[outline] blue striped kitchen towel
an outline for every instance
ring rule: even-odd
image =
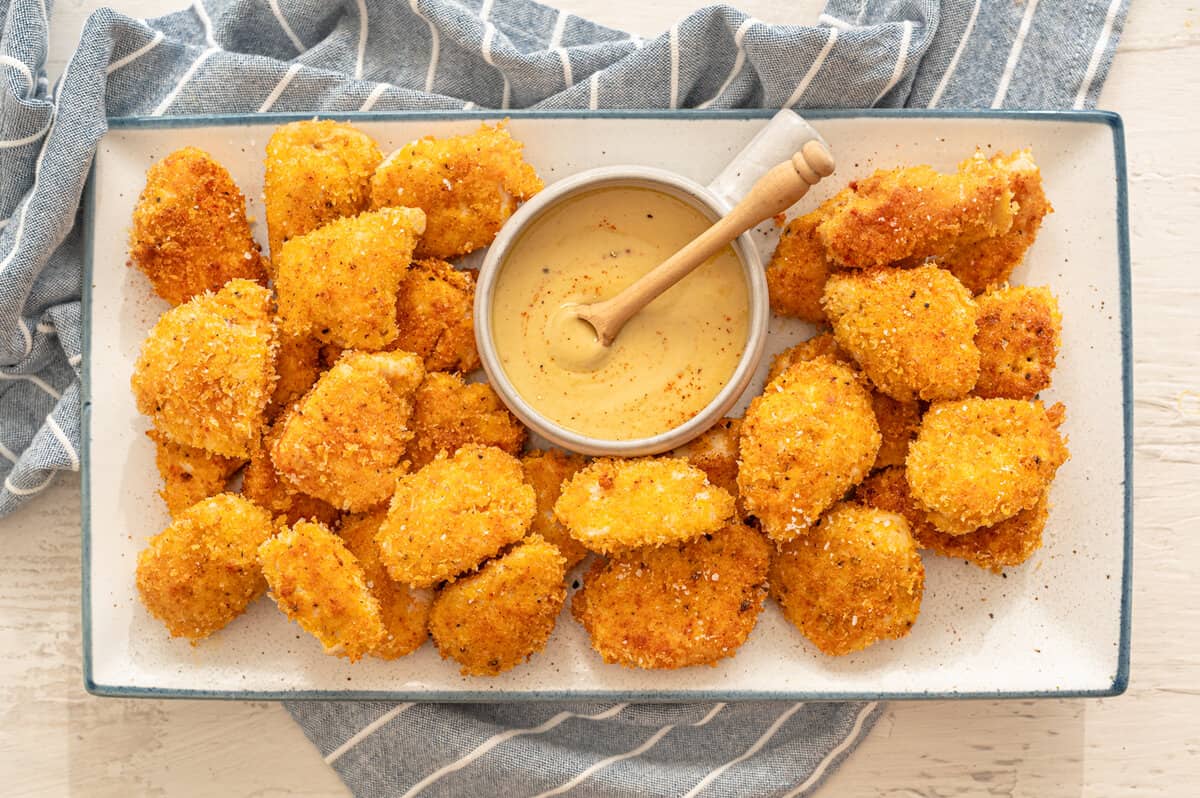
[[[58,471],[79,469],[81,242],[75,216],[92,155],[109,116],[233,113],[499,108],[961,107],[1092,108],[1111,62],[1128,0],[831,0],[813,25],[766,24],[725,5],[702,8],[654,38],[640,38],[525,0],[198,0],[186,10],[145,21],[101,9],[90,18],[68,67],[52,91],[45,76],[50,0],[0,0],[0,354],[0,514],[8,513],[45,487]],[[357,795],[493,796],[574,795],[793,796],[810,793],[871,726],[881,709],[873,703],[627,705],[601,704],[468,705],[293,702],[287,707]]]

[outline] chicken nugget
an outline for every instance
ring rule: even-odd
[[[271,597],[286,616],[320,641],[327,654],[345,657],[354,662],[380,647],[387,638],[379,604],[369,589],[362,567],[340,538],[321,523],[302,521],[290,527],[286,527],[260,545],[258,553],[263,573],[270,588]]]
[[[322,377],[308,395],[289,412],[269,453],[278,473],[296,489],[350,512],[365,511],[386,502],[394,490],[396,479],[408,469],[403,453],[413,434],[408,427],[412,411],[412,394],[425,376],[419,357],[406,352],[348,352]]]
[[[264,411],[274,388],[276,337],[270,313],[270,292],[249,280],[232,280],[216,294],[205,293],[163,314],[144,341],[130,382],[140,412],[150,417],[156,429],[173,442],[233,458],[246,459],[264,424]]]
[[[827,316],[820,302],[827,279],[837,267],[828,260],[823,243],[817,235],[817,226],[827,215],[819,209],[808,214],[793,219],[783,231],[765,272],[772,311],[778,315],[796,317],[815,324],[824,324]]]
[[[451,264],[434,258],[414,262],[402,281],[396,310],[399,333],[392,347],[422,355],[427,371],[455,371],[465,373],[479,368],[480,362],[475,343],[473,313],[476,271],[455,269]]]
[[[165,625],[172,636],[188,638],[195,642],[222,628],[243,612],[249,604],[265,591],[266,585],[257,558],[258,546],[271,535],[272,527],[270,514],[243,498],[230,494],[221,494],[203,500],[178,514],[170,526],[152,538],[138,556],[136,582],[141,600],[148,610]]]
[[[269,453],[283,430],[286,419],[286,413],[267,429],[258,443],[252,450],[249,462],[243,474],[242,491],[244,496],[270,512],[275,517],[277,525],[291,525],[302,519],[321,522],[330,527],[337,523],[341,515],[337,508],[318,498],[302,493],[279,475]]]
[[[463,675],[494,676],[518,666],[546,646],[566,597],[565,581],[566,563],[558,548],[536,535],[531,535],[500,557],[489,561],[476,573],[464,577],[438,591],[429,618],[430,633],[443,659],[452,659],[459,663]]]
[[[918,398],[928,401],[961,398],[974,387],[980,368],[980,352],[974,341],[976,333],[976,307],[969,293],[950,272],[929,265],[908,269],[877,269],[835,274],[828,281],[823,301],[830,318],[838,345],[852,356],[879,390],[900,402],[911,402]]]
[[[767,593],[767,579],[771,548],[761,534],[737,522],[687,543],[641,548],[597,561],[585,577],[583,588],[573,596],[572,614],[587,630],[592,646],[606,662],[647,669],[674,669],[696,665],[716,665],[721,658],[732,657],[753,631]]]
[[[475,133],[445,138],[427,137],[413,141],[391,154],[377,170],[371,182],[371,206],[375,209],[400,205],[422,209],[428,217],[428,228],[416,247],[419,258],[452,258],[489,245],[519,204],[540,191],[545,185],[522,156],[523,144],[513,139],[503,124],[492,126],[482,124]]]
[[[377,534],[381,557],[393,579],[413,587],[428,587],[463,574],[525,535],[536,512],[535,490],[524,482],[521,464],[516,458],[496,448],[471,444],[460,448],[451,458],[441,455],[422,469],[399,480],[387,515]]]
[[[393,660],[411,653],[420,647],[428,637],[427,625],[433,598],[432,592],[427,590],[415,590],[392,580],[382,562],[375,537],[387,512],[385,507],[364,514],[347,516],[339,528],[338,533],[363,570],[368,588],[378,602],[386,634],[382,642],[369,652],[373,656],[386,660]]]
[[[857,363],[839,347],[832,333],[827,332],[812,337],[777,354],[772,360],[766,381],[769,384],[792,365],[798,362],[812,360],[823,355],[854,368],[858,368]]]
[[[772,559],[770,577],[771,594],[778,601],[785,617],[824,654],[839,656],[859,651],[881,640],[906,637],[919,615],[925,580],[924,566],[904,516],[845,501],[831,508],[806,535],[795,538],[780,548]]]
[[[934,403],[924,416],[917,439],[910,446],[905,472],[912,497],[938,530],[956,536],[996,524],[1033,505],[1042,497],[1059,467],[1068,457],[1067,446],[1042,402],[972,398],[957,402]]]
[[[750,402],[741,429],[738,485],[747,512],[756,517],[767,535],[778,544],[803,533],[821,514],[868,474],[882,441],[868,391],[857,372],[825,355],[793,364],[767,386],[766,392]]]
[[[871,392],[872,406],[881,434],[881,443],[872,470],[905,463],[910,443],[915,439],[919,429],[922,412],[920,402],[899,402],[877,391]]]
[[[173,518],[201,500],[223,492],[229,479],[244,464],[243,460],[215,455],[204,450],[175,443],[157,431],[152,429],[145,434],[156,444],[156,465],[164,484],[162,489],[158,491]]]
[[[742,419],[726,417],[722,419],[700,436],[670,452],[671,457],[680,458],[703,471],[711,483],[729,492],[735,499],[739,518],[745,515],[737,486],[738,451]]]
[[[414,469],[422,467],[433,460],[441,451],[451,455],[464,445],[471,443],[497,447],[514,456],[519,454],[527,438],[527,431],[502,403],[488,383],[466,383],[457,375],[440,372],[428,373],[414,396],[414,409],[411,424],[413,438],[406,453]]]
[[[275,259],[275,286],[278,297],[279,326],[283,332],[295,335],[307,334],[344,348],[379,351],[395,340],[398,334],[395,310],[399,295],[400,284],[409,265],[416,240],[425,228],[425,216],[420,210],[409,208],[389,208],[331,222],[315,231],[289,239]]]
[[[274,391],[266,412],[268,418],[273,419],[308,392],[323,371],[320,360],[321,343],[310,335],[294,335],[285,333],[280,335],[276,361],[277,380]]]
[[[712,484],[703,471],[682,459],[665,457],[628,459],[604,458],[595,460],[565,483],[554,509],[556,517],[569,531],[572,537],[592,551],[611,553],[639,547],[687,541],[715,531],[735,516],[735,500],[729,492]]]
[[[383,158],[373,139],[351,125],[330,120],[298,120],[278,127],[267,142],[265,167],[264,194],[270,252],[275,258],[289,239],[312,231],[336,219],[353,216],[367,209],[369,203],[370,179]]]
[[[981,370],[973,394],[986,398],[1032,399],[1041,391],[1049,387],[1061,338],[1062,319],[1056,299],[1048,288],[1016,286],[987,292],[976,298],[978,309],[976,342],[981,354]]]
[[[246,215],[245,200],[228,171],[202,150],[189,147],[175,151],[153,165],[147,172],[147,180],[134,211],[130,242],[130,261],[148,277],[156,293],[174,306],[208,291],[218,292],[229,280],[240,278],[266,284],[267,264],[253,238]]]
[[[586,557],[588,550],[571,536],[567,530],[554,516],[554,505],[560,496],[563,483],[586,465],[586,458],[558,450],[535,450],[525,455],[521,460],[526,482],[534,488],[536,499],[536,512],[529,531],[529,536],[537,535],[558,548],[565,559],[567,570],[571,569]]]

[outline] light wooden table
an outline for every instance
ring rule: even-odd
[[[1200,791],[1200,634],[1200,583],[1193,573],[1200,554],[1200,268],[1195,264],[1200,217],[1200,118],[1194,84],[1200,77],[1200,12],[1194,3],[1142,0],[1135,2],[1100,106],[1124,114],[1130,155],[1136,380],[1136,554],[1132,678],[1127,695],[1107,700],[893,702],[871,736],[828,783],[827,796],[945,797],[961,795],[1057,796],[1192,795]],[[7,795],[173,795],[339,796],[346,790],[281,707],[276,704],[96,699],[84,694],[80,667],[79,482],[66,475],[27,509],[0,524],[0,791]],[[636,0],[569,0],[558,5],[609,24],[651,36],[700,3],[694,0],[641,3]],[[95,0],[59,0],[53,9],[52,74],[59,73]],[[806,22],[819,12],[820,0],[752,0],[739,5],[767,22]],[[118,0],[111,5],[138,17],[174,10],[177,0]]]

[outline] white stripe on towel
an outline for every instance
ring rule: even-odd
[[[64,449],[69,459],[72,471],[79,471],[80,465],[79,457],[73,445],[69,439],[65,434],[58,423],[51,414],[46,416],[46,422],[51,432]]]
[[[783,798],[794,798],[818,782],[833,760],[857,740],[861,735],[865,720],[877,706],[879,702],[870,702],[860,711],[850,732],[844,740],[831,750],[805,781],[791,792]]]
[[[263,113],[270,110],[302,67],[301,63],[293,63],[288,69],[271,92],[265,99],[259,108],[257,113]]]
[[[207,49],[198,57],[188,69],[174,88],[151,113],[151,116],[162,116],[175,100],[182,89],[191,79],[206,60],[218,51],[214,49]]]
[[[1002,106],[1022,50],[1024,42],[1031,26],[1032,19],[1038,4],[1038,0],[1029,0],[1019,26],[1017,35],[1008,57],[1005,68],[998,85],[997,90],[990,107],[996,109]]]
[[[783,107],[789,108],[797,104],[802,98],[810,83],[818,73],[837,40],[839,30],[835,27],[831,27],[826,43]]]
[[[220,49],[215,39],[211,20],[203,4],[202,0],[194,0],[193,6],[202,23],[205,33],[206,42],[210,48]]]
[[[681,798],[693,798],[722,774],[730,768],[754,755],[773,737],[787,720],[804,706],[804,702],[798,702],[778,716],[761,737],[742,754],[713,770]]]
[[[426,22],[430,32],[431,39],[429,63],[424,88],[425,92],[432,92],[440,54],[440,38],[438,30],[434,23],[419,10],[419,0],[409,0],[409,6],[416,15]]]
[[[669,35],[670,65],[670,96],[669,109],[678,109],[679,73],[679,61],[680,57],[678,35],[678,25],[674,25],[670,28]]]
[[[958,45],[947,68],[928,103],[927,107],[932,108],[936,107],[957,67],[959,61],[973,30],[981,5],[981,0],[976,0],[973,9]]]
[[[110,74],[115,71],[127,65],[155,48],[164,38],[164,34],[160,31],[155,31],[154,35],[149,42],[131,53],[111,63],[106,69],[106,74]]]
[[[698,110],[710,107],[729,87],[742,70],[746,59],[743,43],[744,38],[749,29],[761,21],[753,17],[748,17],[739,27],[734,37],[737,53],[734,64],[729,74],[713,97],[697,106]]]
[[[292,42],[299,54],[305,53],[306,49],[303,43],[291,27],[281,10],[278,0],[269,0],[269,5],[281,28]]]
[[[4,482],[4,486],[10,493],[20,496],[26,496],[35,494],[46,488],[51,482],[57,472],[52,470],[45,480],[39,485],[29,488],[21,488],[12,483],[11,476],[5,478]]]
[[[398,716],[413,706],[413,702],[406,702],[397,705],[376,719],[365,726],[328,754],[324,759],[325,763],[332,764],[361,741]]]
[[[871,104],[876,106],[895,86],[902,78],[906,64],[914,27],[912,21],[904,21],[898,57],[891,76],[887,84]]]
[[[1110,39],[1116,15],[1121,5],[1121,0],[1111,0],[1106,16],[1101,35],[1096,44],[1083,79],[1073,105],[1073,109],[1081,109],[1086,101],[1096,74],[1101,59]]]

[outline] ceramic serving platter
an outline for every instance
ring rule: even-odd
[[[84,650],[86,687],[96,694],[232,698],[367,698],[446,701],[567,699],[680,700],[1008,697],[1110,695],[1123,691],[1128,675],[1131,518],[1130,452],[1131,394],[1128,236],[1123,138],[1119,117],[1100,113],[1007,113],[811,112],[806,115],[838,155],[839,170],[800,205],[811,208],[847,182],[877,169],[924,162],[948,170],[978,147],[989,152],[1032,146],[1055,210],[1013,281],[1052,286],[1066,320],[1061,355],[1048,400],[1065,402],[1071,456],[1054,482],[1044,547],[1025,565],[998,576],[958,561],[929,555],[923,610],[910,636],[838,659],[819,654],[769,602],[754,633],[736,657],[715,666],[654,673],[603,664],[566,608],[545,651],[497,679],[465,678],[430,645],[394,663],[368,658],[355,665],[331,656],[264,598],[223,631],[198,645],[171,638],[138,602],[134,581],[137,553],[167,523],[145,420],[136,411],[128,383],[142,339],[166,306],[125,261],[131,214],[149,165],[180,146],[201,146],[227,167],[246,194],[259,240],[266,241],[262,201],[263,151],[273,127],[294,117],[267,116],[113,120],[99,148],[86,198],[84,486]],[[599,165],[656,165],[707,183],[765,123],[771,112],[619,113],[511,114],[511,134],[525,142],[527,157],[547,182]],[[422,135],[474,130],[481,114],[348,114],[387,151]],[[813,334],[807,324],[774,320],[767,355]],[[768,255],[778,234],[773,224],[755,233]],[[764,360],[750,394],[760,389],[768,360]]]

